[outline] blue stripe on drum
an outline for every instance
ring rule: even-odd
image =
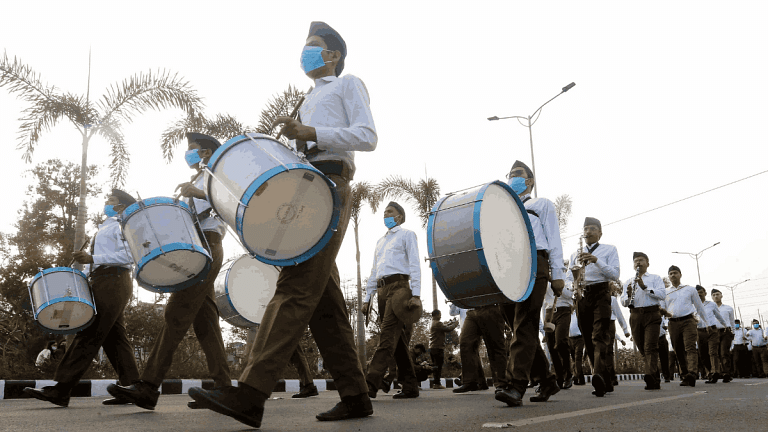
[[[207,275],[210,270],[212,260],[208,252],[201,247],[196,245],[185,243],[176,242],[165,245],[155,248],[148,254],[143,257],[136,267],[135,279],[140,286],[151,291],[161,293],[171,293],[179,291],[189,287],[203,280]],[[158,286],[147,283],[141,280],[140,273],[143,267],[151,261],[164,253],[172,252],[178,250],[191,250],[203,254],[206,258],[206,263],[204,268],[199,274],[192,278],[174,285],[166,286]]]
[[[447,196],[438,200],[431,210],[428,220],[427,234],[428,257],[435,257],[436,255],[434,248],[433,239],[435,224],[435,218],[441,206],[449,196]],[[445,281],[439,270],[437,259],[431,259],[430,264],[435,280],[441,288],[445,295],[447,291],[445,288],[447,286]],[[453,300],[453,298],[449,298],[449,300]]]
[[[36,274],[29,284],[29,287],[32,287],[36,281],[38,281],[42,276],[50,273],[59,272],[63,272],[74,273],[80,276],[87,281],[87,276],[79,270],[69,267],[55,267],[53,268],[46,269]]]
[[[96,316],[94,304],[84,298],[74,297],[61,297],[63,298],[58,298],[45,303],[35,312],[35,318],[34,322],[45,332],[60,335],[65,335],[74,334],[88,327],[94,320]],[[47,307],[60,302],[75,302],[84,303],[94,309],[94,314],[87,322],[80,326],[70,328],[63,330],[52,329],[43,325],[37,320],[37,316]]]
[[[537,269],[537,252],[534,233],[532,227],[528,214],[522,202],[519,197],[507,183],[499,181],[495,181],[494,183],[504,188],[513,198],[523,216],[528,234],[532,260],[531,271],[529,285],[525,293],[520,300],[513,300],[516,301],[523,301],[529,297],[535,284]]]
[[[180,207],[191,214],[191,211],[189,207],[185,202],[168,197],[155,197],[153,198],[149,198],[138,201],[126,208],[122,214],[123,226],[124,226],[130,216],[139,211],[142,207],[141,202],[146,208],[154,205],[172,205]]]
[[[241,199],[241,203],[249,206],[251,200],[258,189],[271,178],[282,172],[286,172],[292,170],[303,169],[315,173],[328,184],[332,195],[333,203],[332,217],[329,225],[325,233],[317,243],[311,248],[302,254],[295,257],[284,259],[271,259],[263,256],[250,248],[245,239],[243,233],[243,219],[246,208],[239,204],[236,219],[236,231],[242,243],[253,257],[264,263],[276,266],[283,266],[296,265],[309,259],[323,249],[330,240],[337,228],[339,223],[341,202],[333,182],[321,172],[312,166],[307,164],[298,163],[298,164],[279,165],[263,173],[255,180],[251,184],[242,195]]]

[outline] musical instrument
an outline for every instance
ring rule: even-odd
[[[274,295],[279,274],[279,269],[274,266],[265,264],[246,254],[231,261],[219,274],[214,284],[216,302],[221,318],[230,324],[238,327],[247,328],[258,326],[261,322],[267,305]]]
[[[574,295],[573,294],[574,301],[578,301],[583,297],[586,286],[585,272],[587,263],[582,263],[579,258],[584,250],[584,242],[585,236],[581,235],[579,238],[579,246],[574,264],[571,268],[574,281],[573,283]]]
[[[126,208],[122,215],[121,230],[136,265],[135,278],[139,285],[152,292],[164,293],[180,291],[201,281],[206,277],[210,269],[212,258],[208,251],[204,248],[194,222],[193,215],[187,204],[179,200],[166,197],[157,197],[140,200]]]
[[[530,295],[536,278],[537,256],[533,230],[525,208],[517,195],[506,183],[495,181],[478,187],[450,194],[437,201],[429,215],[427,231],[427,241],[430,265],[436,280],[447,299],[457,306],[463,308],[473,308],[493,304],[524,301]]]
[[[305,100],[306,94],[307,94],[311,93],[314,87],[312,85],[307,92],[303,95],[302,96],[293,109],[289,116],[293,119],[296,119],[298,115],[298,112],[301,106]],[[281,130],[276,137],[276,140],[279,140],[282,136],[282,128]]]
[[[629,285],[628,286],[628,305],[633,305],[634,296],[636,292],[637,286],[637,282],[635,281],[641,277],[640,274],[639,265],[636,269],[636,273],[635,280],[631,281]]]
[[[334,183],[298,154],[270,136],[254,133],[250,133],[231,138],[213,154],[206,168],[205,186],[207,195],[216,214],[235,230],[244,247],[257,259],[267,264],[282,266],[298,264],[311,258],[327,244],[338,225],[341,205]]]
[[[43,270],[36,274],[28,285],[28,291],[30,296],[35,322],[49,333],[66,335],[75,333],[89,326],[94,319],[96,312],[93,293],[84,273],[76,269],[68,267],[56,267]]]

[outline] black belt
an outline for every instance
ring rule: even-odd
[[[122,275],[122,274],[130,271],[131,270],[123,267],[115,266],[104,266],[102,265],[95,269],[89,276],[92,277],[98,277],[110,275]]]
[[[389,284],[399,281],[409,281],[409,275],[399,274],[396,274],[388,276],[382,278],[377,281],[377,287],[382,287]]]
[[[669,318],[670,321],[674,322],[686,320],[693,317],[693,314],[690,314],[685,316],[676,318]]]
[[[606,289],[610,288],[609,283],[610,282],[601,282],[599,283],[592,284],[590,285],[586,285],[585,290],[586,291],[602,289]]]
[[[537,250],[537,255],[541,255],[543,257],[547,259],[549,259],[549,254],[547,250]]]
[[[322,161],[310,162],[313,166],[325,175],[332,175],[330,174],[338,175],[348,180],[351,180],[349,167],[344,163],[340,161],[335,161],[330,160],[326,161]]]
[[[726,328],[722,328],[718,330],[722,333],[725,333],[729,330]]]
[[[653,306],[641,307],[637,307],[631,306],[629,307],[630,311],[630,313],[649,313],[656,312],[660,309],[658,305],[651,305]]]

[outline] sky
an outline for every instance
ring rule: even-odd
[[[88,81],[88,52],[92,52],[90,98],[100,98],[107,87],[140,72],[166,69],[186,78],[204,100],[206,116],[228,113],[254,127],[268,99],[292,85],[304,90],[313,84],[299,68],[299,57],[311,21],[326,21],[342,34],[349,49],[344,72],[361,78],[367,87],[379,139],[374,153],[356,153],[356,181],[378,182],[393,175],[415,180],[435,177],[443,194],[504,178],[515,159],[531,164],[530,132],[514,119],[487,121],[488,116],[528,116],[572,81],[577,85],[547,105],[531,130],[539,196],[552,200],[567,193],[574,202],[563,245],[567,256],[576,249],[584,217],[593,216],[603,221],[603,242],[618,247],[623,281],[632,276],[632,252],[641,250],[650,256],[650,273],[664,275],[673,263],[682,269],[684,284],[697,284],[696,259],[672,252],[696,252],[720,242],[699,257],[701,283],[706,287],[752,279],[731,291],[724,290],[724,303],[737,305],[745,319],[768,314],[768,264],[764,250],[768,235],[763,223],[768,203],[758,192],[768,187],[768,173],[617,223],[612,222],[766,171],[767,61],[766,53],[768,4],[756,0],[735,3],[649,1],[638,3],[603,1],[563,2],[477,1],[458,4],[431,1],[349,2],[117,2],[113,3],[68,1],[33,4],[20,2],[4,5],[0,25],[0,48],[33,68],[47,82],[66,92],[85,94]],[[182,158],[184,146],[170,165],[162,160],[160,134],[184,114],[174,109],[137,115],[123,129],[132,160],[125,189],[142,197],[171,196],[176,185],[191,175]],[[0,87],[0,141],[6,162],[0,173],[4,210],[0,215],[0,231],[11,232],[29,180],[18,146],[19,117],[26,104]],[[54,157],[80,163],[80,136],[71,124],[63,122],[45,133],[34,153],[33,165]],[[382,213],[364,209],[359,232],[363,278],[369,275],[376,240],[385,233]],[[354,237],[350,229],[337,259],[342,278],[356,278]],[[93,138],[87,159],[106,168],[110,159],[106,141]],[[402,203],[410,213],[404,227],[417,232],[421,256],[427,257],[426,236],[411,205]],[[422,263],[422,298],[426,309],[432,305],[429,266]],[[227,257],[243,253],[231,237],[224,242]],[[439,303],[445,317],[448,308],[439,292]],[[88,204],[91,212],[102,206],[101,200]]]

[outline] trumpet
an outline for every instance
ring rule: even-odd
[[[585,236],[581,235],[579,238],[579,247],[577,253],[577,257],[574,264],[571,268],[574,280],[573,285],[574,294],[573,296],[575,302],[583,298],[584,290],[586,286],[585,271],[587,264],[582,263],[578,257],[584,252],[584,242]]]

